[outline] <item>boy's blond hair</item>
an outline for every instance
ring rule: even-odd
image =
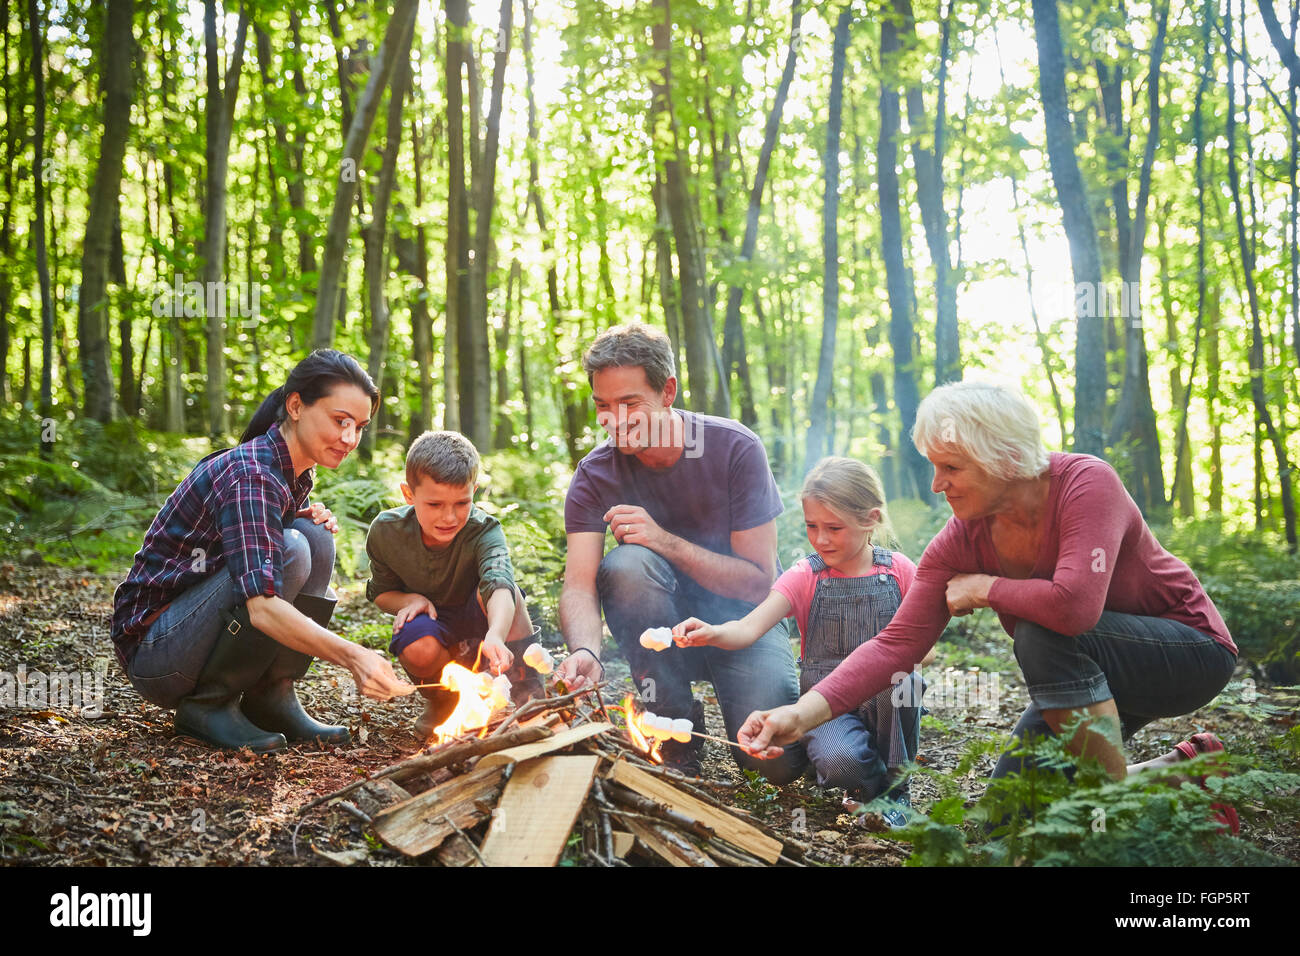
[[[861,526],[871,523],[870,512],[875,509],[880,510],[880,520],[877,527],[889,539],[893,538],[892,528],[889,521],[881,479],[875,471],[863,462],[843,457],[826,457],[817,462],[805,478],[800,494],[800,501],[811,498],[821,503],[841,517],[856,520]]]
[[[413,489],[426,477],[437,483],[459,487],[476,485],[480,466],[480,457],[474,445],[464,435],[454,431],[426,431],[413,442],[408,450],[405,466],[407,485]]]

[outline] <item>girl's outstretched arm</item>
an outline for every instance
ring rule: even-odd
[[[767,598],[741,620],[712,625],[693,617],[683,621],[671,629],[676,645],[684,647],[709,645],[729,650],[742,649],[751,645],[792,611],[792,605],[785,596],[774,590],[770,592]]]

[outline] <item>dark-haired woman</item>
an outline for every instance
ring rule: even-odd
[[[128,576],[115,593],[112,635],[118,657],[136,691],[156,705],[176,709],[175,730],[225,748],[250,747],[255,753],[279,750],[295,739],[347,743],[348,728],[321,724],[305,714],[292,687],[316,656],[348,668],[361,694],[383,700],[413,692],[379,653],[341,638],[327,629],[336,600],[329,588],[337,522],[323,505],[308,503],[316,463],[335,469],[354,448],[379,404],[378,388],[353,358],[333,350],[317,350],[293,369],[286,382],[262,403],[236,448],[206,456],[172,494],[153,521]]]

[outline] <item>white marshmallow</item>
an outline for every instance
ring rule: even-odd
[[[524,662],[540,674],[550,674],[554,668],[554,661],[550,653],[538,643],[533,643],[524,651],[523,658]]]
[[[657,651],[663,651],[673,643],[671,628],[665,627],[649,628],[641,634],[640,641],[641,646]]]
[[[689,742],[693,729],[693,723],[690,719],[680,718],[672,721],[671,726],[673,740],[684,743]]]
[[[496,677],[492,682],[490,687],[491,703],[493,710],[501,709],[507,707],[511,701],[511,681],[503,674]]]

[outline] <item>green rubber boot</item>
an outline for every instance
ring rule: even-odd
[[[324,724],[312,718],[305,712],[294,691],[293,682],[305,676],[313,658],[307,654],[276,643],[278,651],[257,683],[245,692],[241,708],[245,716],[258,726],[280,732],[290,741],[306,741],[317,740],[330,745],[343,745],[351,742],[350,732],[346,726]],[[297,609],[322,627],[327,627],[338,598],[299,594],[292,602]]]
[[[251,627],[245,605],[238,605],[233,612],[223,615],[225,624],[191,694],[179,702],[174,719],[176,731],[225,749],[239,749],[247,747],[257,754],[286,749],[287,743],[284,734],[269,731],[251,721],[241,710],[239,705],[241,694],[258,681],[270,665],[280,645]]]

